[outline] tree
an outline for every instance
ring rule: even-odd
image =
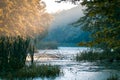
[[[120,1],[118,0],[82,0],[81,4],[86,7],[84,10],[84,16],[78,20],[78,21],[73,24],[76,25],[81,25],[83,30],[88,31],[89,31],[93,34],[92,35],[93,40],[91,42],[87,43],[89,46],[99,47],[105,50],[106,50],[110,51],[111,49],[118,50],[120,49],[120,33],[119,35],[120,27]],[[74,0],[75,3],[76,0]],[[66,1],[68,0],[64,0]]]
[[[31,43],[29,37],[36,37],[36,35],[43,35],[43,32],[45,32],[47,28],[47,27],[51,20],[51,16],[45,12],[45,5],[42,4],[41,0],[0,0],[0,66],[1,70],[0,71],[4,71],[5,69],[10,68],[9,70],[14,69],[18,69],[22,68],[25,64],[26,58],[28,53],[28,49],[29,49]],[[32,61],[33,63],[34,49],[35,48],[30,48],[31,52]]]
[[[84,21],[83,28],[84,30],[88,30],[88,31],[92,32],[93,41],[91,42],[90,42],[92,46],[96,46],[104,49],[110,51],[112,49],[116,49],[120,48],[120,34],[118,33],[120,30],[120,2],[119,0],[88,0],[90,1],[85,0],[82,2],[82,6],[83,5],[87,7],[84,12],[85,12],[85,16],[81,18],[78,22],[79,22],[79,21],[83,23]]]
[[[37,34],[38,35],[40,33],[45,31],[51,19],[51,16],[45,12],[45,4],[44,6],[41,2],[41,0],[0,0],[0,35],[3,36],[3,35],[8,36],[17,36],[17,35],[25,37],[27,36],[32,37]]]

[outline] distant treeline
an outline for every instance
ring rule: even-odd
[[[61,26],[55,27],[51,29],[48,31],[48,35],[45,35],[47,36],[43,39],[41,40],[44,42],[55,42],[59,44],[61,46],[62,45],[66,46],[64,45],[69,46],[67,45],[71,46],[69,45],[74,46],[75,46],[80,42],[87,42],[91,41],[90,35],[91,33],[90,32],[86,32],[81,30],[80,27],[73,27],[72,25],[70,26]]]

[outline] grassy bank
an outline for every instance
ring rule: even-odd
[[[112,52],[108,53],[109,52],[100,52],[102,53],[91,51],[87,51],[89,52],[85,51],[76,55],[76,60],[79,61],[83,61],[81,60],[88,61],[94,61],[101,60],[99,61],[104,60],[105,60],[109,62],[118,61],[120,60],[120,53],[116,53]]]
[[[59,75],[60,73],[60,68],[58,66],[46,65],[33,65],[31,66],[26,66],[21,69],[16,71],[6,72],[0,72],[0,77],[4,79],[5,78],[11,79],[18,78],[27,78],[42,77],[54,77]]]

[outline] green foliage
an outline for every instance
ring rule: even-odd
[[[98,56],[99,58],[99,54],[95,52],[90,51],[88,52],[84,51],[86,52],[84,52],[77,54],[76,59],[77,61],[88,60],[88,61],[99,60]]]
[[[119,16],[120,10],[120,1],[118,0],[88,0],[90,1],[86,0],[82,0],[84,1],[81,3],[83,6],[86,6],[86,9],[84,11],[85,16],[84,16],[78,20],[75,24],[81,23],[82,25],[83,30],[89,31],[92,32],[93,41],[89,43],[92,43],[91,46],[100,47],[105,50],[109,50],[110,51],[112,49],[117,50],[115,49],[120,49],[120,33],[119,35],[120,27],[120,14]]]
[[[0,37],[0,71],[3,72],[15,70],[22,68],[25,64],[26,58],[28,52],[28,48],[29,46],[30,40],[29,38],[25,39],[24,39],[20,37]]]
[[[84,16],[79,19],[78,21],[73,24],[73,25],[78,26],[82,26],[82,29],[86,31],[90,31],[92,33],[91,37],[92,35],[93,40],[86,44],[85,42],[84,46],[86,46],[99,47],[107,51],[111,51],[109,50],[114,49],[115,52],[117,50],[120,49],[120,33],[119,35],[120,29],[120,1],[118,0],[82,0],[81,5],[85,6],[86,8],[84,10]],[[69,1],[73,3],[74,4],[80,1],[81,0],[61,0],[58,2],[65,1]],[[81,43],[82,45],[83,47],[83,43]]]
[[[50,29],[48,33],[49,33],[46,37],[41,40],[44,41],[40,43],[38,47],[40,46],[41,49],[41,45],[44,49],[44,46],[48,46],[49,47],[50,45],[50,48],[54,48],[55,45],[55,47],[60,46],[68,46],[66,45],[71,46],[75,46],[76,44],[76,47],[78,43],[83,41],[86,42],[90,41],[92,39],[89,37],[91,33],[87,32],[84,32],[84,31],[79,28],[81,27],[75,27],[71,25],[72,26],[67,25],[65,26],[59,26],[55,27],[55,26],[51,28]]]
[[[110,52],[101,52],[89,51],[85,51],[76,55],[76,60],[79,61],[83,61],[81,60],[85,61],[83,60],[88,61],[94,61],[101,60],[99,61],[105,60],[109,62],[113,62],[114,60],[119,61],[120,59],[120,53]]]
[[[16,78],[29,78],[42,76],[43,77],[47,76],[45,77],[55,76],[59,75],[60,71],[59,67],[58,66],[46,65],[34,65],[33,62],[34,51],[35,47],[34,46],[30,44],[30,39],[28,38],[24,38],[26,39],[19,37],[0,37],[0,77],[3,78],[7,78],[11,79]],[[26,59],[28,53],[30,53],[32,60],[32,65],[28,66],[25,65]]]
[[[118,0],[82,0],[81,5],[85,6],[86,8],[84,10],[84,16],[78,20],[78,21],[74,23],[74,25],[79,26],[79,25],[83,27],[81,28],[86,31],[90,31],[92,34],[93,41],[91,41],[87,44],[84,44],[85,45],[95,47],[99,47],[105,50],[110,51],[112,49],[114,49],[114,52],[117,48],[117,50],[120,49],[120,33],[119,35],[120,29],[120,1]],[[69,1],[73,3],[75,3],[81,0],[59,0],[62,1]],[[83,43],[81,44],[83,45]]]
[[[119,80],[118,76],[117,75],[115,76],[113,75],[108,78],[106,79],[109,80]]]
[[[7,73],[6,74],[2,74],[1,76],[3,79],[6,78],[13,79],[18,78],[18,79],[22,78],[26,78],[29,79],[27,78],[41,77],[54,77],[59,75],[60,73],[60,68],[58,66],[46,65],[38,65],[32,64],[34,65],[26,66],[16,71]]]

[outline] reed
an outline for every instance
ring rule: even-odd
[[[29,45],[30,43],[30,39],[28,38],[24,39],[18,36],[19,37],[8,37],[2,36],[4,37],[0,37],[0,69],[1,73],[3,71],[7,71],[16,70],[21,68],[24,67],[26,59],[28,52]]]
[[[30,44],[30,38],[27,38],[25,39],[18,36],[19,37],[8,37],[2,36],[4,37],[0,37],[0,77],[3,78],[11,79],[20,78],[38,77],[41,76],[42,78],[42,76],[44,77],[55,76],[59,75],[60,71],[59,67],[58,66],[46,65],[34,65],[33,61],[34,49],[35,49],[33,45]],[[32,59],[31,63],[33,63],[29,66],[27,66],[25,65],[27,54],[29,53],[31,55],[31,59]]]
[[[119,61],[120,59],[120,53],[116,52],[97,52],[90,50],[92,51],[84,51],[81,53],[79,53],[77,54],[75,59],[78,61],[83,61],[81,60],[88,61],[94,61],[101,60],[99,61],[105,60],[111,62],[115,61]]]
[[[119,80],[119,79],[117,75],[113,75],[108,78],[106,79],[109,80]]]
[[[60,70],[59,66],[51,65],[29,65],[31,66],[26,66],[16,71],[11,72],[7,73],[3,74],[5,73],[3,73],[0,75],[2,79],[26,79],[38,77],[55,77],[59,75],[60,74]]]

